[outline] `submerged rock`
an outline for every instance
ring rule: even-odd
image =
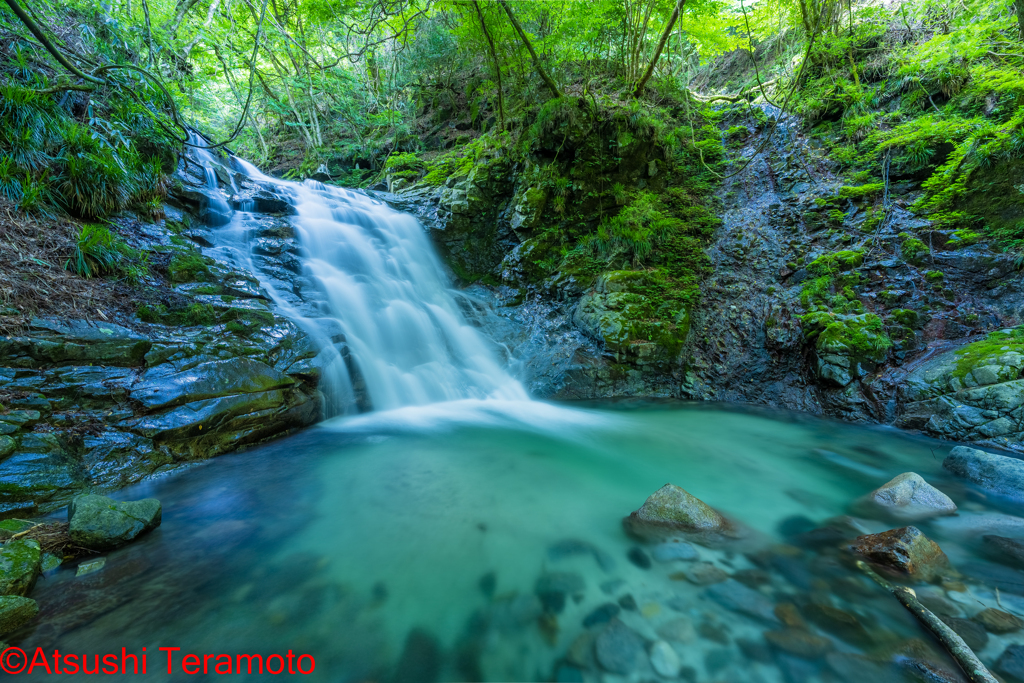
[[[671,541],[656,545],[651,550],[651,554],[656,561],[661,562],[669,562],[678,560],[687,561],[694,561],[699,559],[699,554],[695,547],[689,543],[680,541]]]
[[[972,618],[987,630],[992,633],[999,634],[1010,633],[1021,629],[1024,625],[1024,621],[1012,614],[993,608],[986,608]]]
[[[999,657],[993,668],[995,672],[1007,677],[1011,680],[1019,683],[1024,681],[1024,645],[1010,645]]]
[[[622,675],[630,675],[638,666],[641,658],[645,653],[644,642],[641,636],[617,619],[613,619],[603,631],[595,638],[594,649],[597,660],[603,669],[609,672]]]
[[[653,643],[650,649],[650,663],[655,672],[664,677],[669,678],[675,678],[679,673],[681,663],[679,658],[675,651],[670,644],[662,640]]]
[[[437,639],[429,632],[421,628],[414,628],[408,634],[403,650],[392,679],[393,683],[433,683],[439,679],[442,666],[442,648]]]
[[[719,535],[735,535],[735,531],[731,523],[721,515],[703,502],[680,487],[671,484],[667,484],[647,498],[642,507],[623,520],[626,532],[638,538],[649,540],[659,540],[678,535],[714,536]]]
[[[919,475],[913,472],[907,472],[897,476],[859,501],[855,507],[867,514],[879,514],[884,517],[892,517],[897,519],[911,521],[925,519],[930,517],[954,514],[958,508],[949,497],[929,484]]]
[[[948,558],[938,545],[929,539],[917,527],[909,526],[880,533],[858,537],[850,547],[852,551],[870,561],[918,580],[929,581],[944,573],[952,573]]]
[[[534,592],[543,604],[545,611],[556,614],[561,613],[564,609],[567,597],[579,598],[583,596],[586,584],[584,580],[579,574],[566,572],[549,572],[540,576],[535,584]]]
[[[0,636],[11,634],[32,620],[38,613],[39,609],[36,601],[26,597],[7,595],[9,596],[0,596]]]
[[[103,496],[88,494],[74,498],[68,509],[69,532],[73,541],[80,546],[95,550],[105,550],[117,548],[130,542],[141,534],[160,525],[162,508],[160,502],[155,499],[146,499],[138,501],[118,502]]]
[[[804,659],[817,659],[823,656],[833,649],[833,642],[827,638],[813,633],[807,630],[796,628],[786,628],[778,630],[764,632],[764,636],[768,643],[777,649]]]
[[[961,478],[998,494],[1017,499],[1024,499],[1024,461],[1015,458],[993,454],[973,448],[959,446],[952,449],[943,462],[944,469]]]
[[[9,541],[0,548],[0,595],[26,596],[30,593],[41,571],[41,552],[39,542],[32,540],[17,539]]]
[[[716,584],[707,589],[707,595],[727,609],[760,619],[769,623],[779,623],[774,613],[774,604],[761,593],[746,586],[733,579],[729,579],[721,583]]]
[[[983,535],[982,539],[985,545],[986,550],[997,559],[1003,563],[1014,567],[1024,569],[1024,541],[995,535]]]

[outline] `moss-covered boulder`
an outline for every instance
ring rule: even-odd
[[[726,518],[699,499],[680,487],[672,484],[667,484],[650,496],[641,507],[623,520],[624,529],[631,535],[646,540],[657,540],[677,536],[704,538],[710,538],[735,535],[735,528]]]
[[[11,595],[24,596],[30,593],[41,571],[41,552],[39,543],[33,540],[14,539],[6,542],[0,549],[0,595]]]
[[[651,275],[642,271],[611,271],[600,276],[594,288],[582,297],[573,315],[573,320],[577,327],[592,338],[603,343],[608,352],[639,362],[670,359],[678,356],[686,339],[690,325],[689,311],[685,306],[673,311],[661,311],[660,303],[652,294],[648,281]]]
[[[29,598],[17,596],[0,596],[0,637],[13,633],[31,621],[38,613],[39,609],[36,601]]]
[[[162,510],[160,502],[155,499],[146,499],[138,501],[118,502],[106,497],[88,494],[75,498],[68,509],[69,531],[72,541],[78,545],[93,550],[107,550],[117,548],[130,542],[141,534],[154,528],[160,524]]]
[[[873,314],[845,315],[826,312],[815,312],[801,317],[806,338],[814,340],[817,362],[816,370],[820,379],[833,386],[845,387],[853,381],[874,371],[886,358],[888,351],[892,346],[892,342],[885,332],[880,318]]]
[[[1024,326],[994,331],[983,339],[933,357],[913,369],[903,381],[900,392],[903,411],[896,422],[897,426],[923,431],[935,437],[986,445],[1024,452],[1024,378]]]

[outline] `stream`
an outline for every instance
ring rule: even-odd
[[[330,419],[305,432],[120,491],[116,499],[160,498],[163,525],[131,545],[107,554],[102,568],[91,572],[67,565],[48,572],[32,594],[42,607],[38,625],[16,645],[78,653],[147,653],[148,673],[112,677],[159,681],[220,680],[218,662],[241,681],[264,676],[234,672],[240,654],[259,654],[272,672],[291,650],[309,680],[340,682],[527,681],[636,682],[653,680],[767,682],[959,680],[956,666],[896,600],[857,570],[840,539],[819,532],[824,526],[854,536],[893,528],[884,520],[845,517],[858,499],[902,472],[916,472],[955,501],[959,514],[917,524],[944,549],[963,580],[916,587],[923,602],[972,633],[979,656],[990,666],[1010,644],[1024,643],[1022,632],[988,633],[970,618],[989,606],[1024,616],[1024,574],[991,560],[981,536],[1024,536],[1024,512],[948,476],[940,466],[951,445],[899,432],[735,405],[633,400],[568,405],[531,401],[498,354],[499,345],[466,320],[425,233],[416,221],[358,193],[316,183],[284,183],[236,159],[235,165],[290,199],[304,275],[319,296],[301,301],[270,279],[262,283],[281,310],[321,341]],[[682,486],[742,528],[742,540],[716,546],[638,543],[624,533],[622,520],[667,482]],[[257,215],[240,209],[216,232],[218,256],[249,268]],[[358,414],[351,409],[355,367],[375,410]],[[210,656],[207,674],[187,675],[179,664],[188,653]]]

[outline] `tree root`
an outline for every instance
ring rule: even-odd
[[[874,581],[891,592],[942,645],[964,671],[970,680],[975,683],[998,683],[994,677],[960,636],[917,600],[916,592],[909,588],[891,584],[875,572],[863,561],[857,561],[857,566]]]

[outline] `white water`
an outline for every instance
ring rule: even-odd
[[[265,186],[272,184],[279,195],[290,200],[298,214],[289,218],[302,248],[300,259],[305,277],[313,281],[322,296],[319,318],[301,311],[270,282],[262,283],[280,308],[321,343],[325,393],[331,393],[336,412],[352,412],[352,374],[331,340],[339,329],[344,336],[355,368],[363,377],[371,406],[378,410],[464,399],[528,400],[524,388],[505,371],[494,356],[492,346],[467,321],[456,303],[447,277],[423,227],[412,216],[395,211],[361,193],[328,186],[313,180],[298,183],[271,179],[246,161],[233,157],[234,167]],[[252,213],[236,211],[229,226],[217,229],[218,247],[255,274],[249,249],[258,220]],[[208,152],[201,151],[201,162],[209,168],[215,162]]]

